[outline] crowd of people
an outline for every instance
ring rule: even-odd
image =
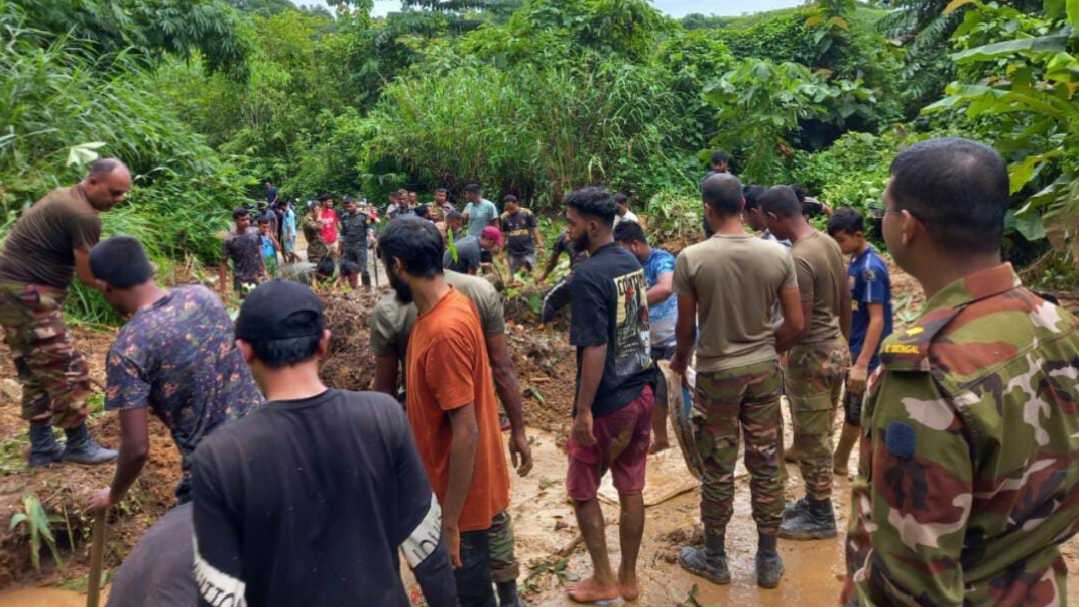
[[[1058,547],[1079,529],[1079,481],[1073,461],[1079,446],[1079,326],[1072,314],[1026,288],[1000,254],[1009,179],[1000,154],[979,143],[949,137],[915,144],[894,158],[879,217],[884,241],[896,263],[919,282],[929,299],[916,321],[895,330],[888,265],[867,237],[867,219],[852,208],[829,209],[788,186],[744,186],[720,153],[700,185],[705,237],[674,255],[649,240],[646,220],[629,211],[626,199],[597,186],[583,187],[565,197],[566,228],[554,245],[543,278],[567,252],[572,269],[545,297],[545,318],[569,305],[569,340],[578,353],[565,482],[593,573],[567,590],[577,603],[640,598],[637,562],[646,523],[643,493],[649,453],[669,447],[666,406],[673,391],[692,388],[691,444],[682,445],[701,475],[700,512],[704,543],[681,548],[680,567],[715,584],[731,583],[725,532],[733,514],[735,463],[742,439],[758,541],[754,565],[759,586],[774,589],[785,574],[777,543],[837,537],[832,477],[846,474],[850,451],[861,443],[846,537],[847,577],[839,601],[851,605],[1062,604],[1068,573]],[[340,215],[326,195],[301,219],[309,262],[340,264],[342,274],[369,286],[367,255],[373,243],[391,290],[374,307],[368,324],[376,372],[371,393],[327,388],[318,373],[332,343],[320,297],[301,282],[273,277],[273,266],[295,254],[295,215],[271,186],[253,228],[250,209],[237,209],[224,250],[243,300],[235,323],[216,294],[202,286],[160,287],[140,242],[122,235],[100,240],[100,215],[124,199],[132,179],[122,161],[104,158],[75,186],[54,190],[18,219],[0,255],[0,318],[23,388],[23,416],[30,423],[30,464],[117,462],[114,480],[89,498],[92,512],[119,504],[148,457],[148,412],[167,425],[183,458],[176,509],[152,527],[115,575],[109,605],[409,605],[399,572],[402,554],[431,606],[521,606],[507,460],[498,403],[509,420],[509,460],[520,477],[533,467],[519,386],[506,341],[502,299],[491,280],[475,275],[488,254],[505,250],[513,269],[535,271],[536,217],[507,195],[502,215],[477,185],[464,188],[469,204],[459,213],[442,190],[432,205],[417,205],[409,192],[396,192],[381,224],[376,210],[347,197]],[[84,426],[90,378],[60,315],[65,293],[75,273],[127,318],[107,356],[106,410],[120,412],[120,452],[96,444]],[[619,499],[619,567],[612,566],[597,490],[609,471]],[[805,496],[786,504],[784,459],[798,462]],[[795,441],[784,448],[783,396],[789,404]],[[807,214],[827,212],[827,231],[815,229]],[[833,444],[834,414],[843,410],[839,444]],[[54,424],[68,431],[63,447],[52,437]]]

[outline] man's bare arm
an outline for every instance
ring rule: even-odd
[[[783,323],[776,332],[775,336],[776,342],[776,351],[785,352],[795,345],[804,333],[807,323],[808,316],[811,312],[812,301],[806,302],[801,296],[797,286],[785,286],[778,292],[784,317]]]

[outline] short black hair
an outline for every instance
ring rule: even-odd
[[[617,242],[635,242],[647,245],[648,241],[645,233],[643,229],[637,222],[627,221],[622,221],[615,227],[614,234],[614,240]]]
[[[464,188],[465,192],[475,193],[479,194],[482,193],[482,188],[479,184],[475,183],[468,183]]]
[[[379,255],[387,264],[394,258],[400,259],[405,270],[409,275],[430,278],[443,273],[442,263],[444,250],[443,238],[433,223],[414,217],[393,219],[379,237]]]
[[[511,194],[508,194],[503,197],[503,202],[506,203],[511,203],[509,202],[517,203],[519,202],[517,197],[516,196]]]
[[[960,253],[991,252],[999,249],[1004,227],[1004,216],[1009,203],[1009,178],[1004,160],[993,148],[972,140],[950,137],[921,142],[898,154],[892,163],[890,192],[896,210],[907,210],[925,224],[934,241],[944,250]]]
[[[853,208],[847,207],[841,207],[833,212],[832,216],[828,219],[827,230],[828,234],[834,236],[840,232],[844,232],[848,234],[853,235],[859,232],[865,233],[864,220],[863,215]]]
[[[751,210],[759,208],[759,197],[768,189],[759,185],[751,185],[743,188],[743,194],[745,201],[745,210]]]
[[[448,189],[443,187],[439,187],[441,188],[434,189],[435,193],[439,193],[439,192],[448,194]]]
[[[730,174],[720,173],[709,177],[701,184],[702,200],[719,215],[725,217],[736,214],[741,212],[743,207],[743,195],[742,184],[738,178]]]
[[[419,204],[414,210],[415,215],[422,219],[428,219],[430,210],[426,204]]]
[[[308,361],[316,355],[322,335],[314,335],[301,337],[275,340],[266,340],[249,342],[255,357],[268,367],[275,369]]]
[[[710,163],[713,165],[723,163],[730,163],[730,155],[726,151],[722,150],[716,150],[711,154]]]
[[[269,218],[264,217],[260,217],[257,221],[258,225],[266,224],[268,224],[267,225],[271,223]]]
[[[794,193],[799,203],[804,203],[808,195],[807,191],[802,185],[798,184],[792,184],[789,186]]]
[[[628,208],[629,200],[629,196],[623,192],[619,192],[614,195],[614,201],[616,204],[625,204]]]
[[[612,224],[616,213],[615,199],[608,191],[600,187],[590,186],[573,191],[565,200],[565,204],[583,215],[590,216],[602,220],[609,228]]]
[[[446,215],[446,221],[463,221],[464,217],[462,213],[456,210],[453,210]]]
[[[235,220],[245,216],[249,215],[248,209],[243,207],[239,207],[233,210],[232,217]]]
[[[144,249],[136,238],[121,235],[106,239],[96,244],[90,252],[90,263],[92,274],[97,278],[116,288],[125,289],[143,284],[153,278],[153,268],[148,259]]]
[[[318,200],[319,202],[323,202],[327,200],[331,200],[333,198],[332,194],[328,193],[323,193],[318,196]]]
[[[779,217],[785,218],[802,215],[802,208],[795,192],[790,186],[781,185],[769,188],[759,196],[758,201],[762,211],[774,214]]]

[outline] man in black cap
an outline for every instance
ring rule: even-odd
[[[193,463],[195,570],[203,605],[318,606],[361,605],[375,607],[405,607],[410,605],[399,575],[398,548],[405,554],[431,607],[449,607],[458,604],[454,578],[442,537],[441,508],[431,489],[400,405],[388,395],[328,389],[319,378],[319,362],[328,352],[331,335],[325,328],[322,302],[306,285],[275,279],[256,288],[243,303],[236,324],[237,344],[269,403],[235,422],[218,429],[197,448]]]
[[[112,486],[101,489],[90,498],[90,510],[104,509],[117,504],[140,473],[149,453],[148,411],[152,411],[169,429],[182,458],[182,478],[175,492],[180,504],[190,500],[190,458],[199,442],[220,425],[243,415],[263,401],[248,368],[234,342],[232,322],[220,300],[208,289],[200,285],[186,285],[167,290],[160,288],[153,279],[153,271],[142,246],[134,237],[117,236],[98,243],[90,252],[90,265],[99,289],[118,313],[129,318],[107,354],[106,410],[119,411],[122,445]]]

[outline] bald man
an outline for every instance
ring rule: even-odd
[[[101,230],[99,214],[122,202],[131,187],[131,174],[122,161],[106,157],[92,163],[85,178],[78,184],[53,190],[22,214],[7,237],[0,255],[0,321],[22,388],[22,417],[30,422],[30,466],[42,466],[59,461],[98,465],[117,459],[117,451],[103,448],[90,437],[85,421],[88,411],[86,403],[91,391],[87,366],[66,330],[62,310],[67,291],[75,274],[86,285],[97,288],[89,263],[90,249],[98,242]],[[65,445],[53,438],[52,425],[65,429],[67,440]]]

